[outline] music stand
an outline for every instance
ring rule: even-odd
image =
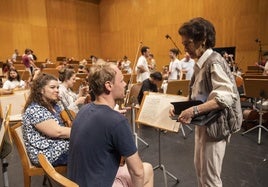
[[[166,169],[164,165],[162,164],[161,153],[161,130],[162,129],[158,128],[158,148],[159,158],[158,165],[152,168],[154,169],[152,170],[161,169],[163,172],[165,187],[167,187],[167,178],[166,174],[168,175],[176,181],[177,184],[178,182],[179,184],[180,180],[167,170]]]
[[[136,121],[141,123],[142,124],[150,126],[156,128],[158,131],[158,148],[159,158],[158,165],[153,168],[155,170],[160,168],[163,172],[165,187],[167,187],[167,176],[165,175],[168,175],[172,178],[178,183],[179,179],[173,175],[173,174],[166,170],[165,166],[162,163],[161,139],[161,131],[164,130],[171,132],[178,132],[180,127],[180,123],[176,122],[176,120],[174,120],[170,119],[168,115],[168,111],[171,106],[170,102],[180,101],[184,100],[187,98],[181,96],[164,94],[158,93],[151,93],[147,92],[149,93],[145,93],[142,101],[138,115],[138,117]]]
[[[242,135],[252,131],[253,130],[258,128],[259,129],[258,134],[258,144],[262,143],[261,142],[261,130],[264,129],[267,133],[268,131],[268,129],[262,125],[262,117],[264,113],[262,103],[263,105],[263,100],[267,99],[268,97],[268,80],[266,79],[244,79],[244,88],[245,94],[247,97],[251,97],[255,98],[255,105],[256,103],[256,99],[260,99],[261,102],[260,107],[258,111],[259,115],[259,124],[256,126],[242,133]]]
[[[149,147],[149,145],[146,141],[139,137],[137,133],[136,132],[136,125],[135,121],[136,117],[136,109],[137,109],[134,102],[133,104],[132,102],[131,111],[131,116],[132,126],[135,142],[137,149],[138,147],[138,140],[139,140],[147,146],[145,147]]]

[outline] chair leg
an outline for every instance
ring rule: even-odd
[[[27,175],[25,171],[24,174],[24,187],[30,187],[31,185],[31,176]]]
[[[54,187],[53,186],[48,176],[45,174],[43,180],[43,184],[42,182],[43,186],[45,186],[47,181],[48,181],[50,187]]]

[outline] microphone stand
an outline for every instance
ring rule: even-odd
[[[165,39],[170,39],[173,44],[176,48],[177,49],[178,49],[179,54],[183,54],[182,53],[176,44],[171,37],[167,34],[165,37],[167,38]]]
[[[255,41],[259,44],[259,49],[258,60],[258,64],[261,65],[260,62],[261,64],[262,54],[262,45],[260,40],[256,39]],[[258,71],[259,69],[258,73],[259,72],[261,68],[259,67]]]

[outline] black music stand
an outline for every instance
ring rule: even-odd
[[[153,168],[155,170],[160,168],[163,172],[164,177],[165,187],[167,187],[167,176],[165,175],[168,175],[172,178],[178,183],[179,179],[169,172],[162,163],[161,142],[161,134],[162,130],[173,132],[178,132],[180,127],[179,123],[174,120],[171,120],[169,116],[168,115],[168,110],[171,108],[170,103],[173,102],[180,100],[185,100],[186,98],[181,96],[164,94],[158,93],[150,93],[148,92],[144,94],[144,95],[140,108],[138,115],[138,117],[136,121],[141,123],[142,124],[150,126],[156,128],[158,131],[158,148],[159,158],[158,165]]]
[[[168,175],[176,181],[177,184],[178,182],[179,184],[180,180],[167,170],[166,169],[164,165],[162,164],[161,155],[161,129],[158,129],[158,140],[159,158],[158,165],[153,168],[153,170],[160,169],[163,171],[164,180],[165,184],[165,187],[167,187],[167,178],[166,174]]]
[[[261,142],[261,130],[264,129],[267,133],[268,131],[268,129],[262,125],[263,121],[263,119],[262,117],[265,112],[263,111],[263,107],[262,105],[264,100],[268,98],[268,80],[266,79],[244,79],[244,84],[245,94],[247,97],[251,97],[255,98],[255,106],[256,104],[256,99],[260,99],[261,103],[258,111],[259,115],[259,124],[256,126],[242,133],[242,135],[252,131],[253,130],[258,128],[259,129],[258,134],[258,144],[262,143]]]

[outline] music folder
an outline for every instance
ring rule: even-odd
[[[188,101],[174,102],[171,102],[171,103],[174,107],[174,113],[175,115],[171,117],[171,119],[176,120],[178,119],[178,117],[182,111],[193,106],[195,106],[203,103],[202,101],[198,100],[192,100]]]

